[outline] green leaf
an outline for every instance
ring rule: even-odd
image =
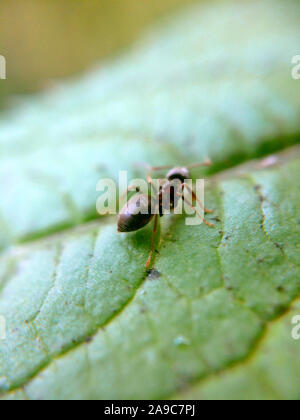
[[[273,2],[261,0],[199,5],[157,30],[127,55],[117,59],[84,78],[32,99],[3,117],[1,123],[0,156],[0,241],[2,252],[0,259],[0,312],[7,320],[7,338],[0,343],[0,389],[4,398],[12,399],[197,398],[299,398],[298,342],[291,339],[291,319],[299,307],[300,279],[300,146],[282,152],[287,147],[299,142],[300,98],[297,81],[291,78],[291,56],[296,55],[300,38],[298,28],[300,13],[297,1]],[[135,162],[145,161],[151,164],[183,164],[203,160],[207,155],[214,161],[213,167],[207,173],[206,205],[215,211],[209,218],[217,228],[186,226],[184,216],[163,217],[160,243],[154,270],[149,274],[144,269],[151,241],[151,226],[133,234],[117,235],[115,218],[96,219],[96,182],[103,177],[118,178],[118,170],[129,170],[129,178],[142,175]],[[280,152],[271,167],[262,159],[228,171],[224,170],[253,158],[261,158],[271,152]]]

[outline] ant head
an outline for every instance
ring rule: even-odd
[[[190,173],[188,169],[184,167],[176,167],[169,171],[166,177],[170,181],[177,179],[179,179],[183,184],[184,182],[184,181],[191,178],[190,175]]]

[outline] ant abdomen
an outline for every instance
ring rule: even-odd
[[[120,212],[118,218],[118,232],[133,232],[139,230],[147,225],[153,219],[155,212],[156,203],[154,198],[149,195],[144,194],[140,194],[134,196],[128,201]]]

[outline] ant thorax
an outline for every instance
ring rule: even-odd
[[[177,179],[172,179],[174,180],[168,181],[161,186],[159,194],[158,193],[159,199],[159,212],[161,216],[168,213],[173,211],[177,206],[182,194],[182,184],[181,180]]]

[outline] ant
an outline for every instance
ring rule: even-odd
[[[197,210],[192,203],[196,200],[205,213],[212,213],[212,211],[205,208],[198,199],[195,193],[185,180],[190,179],[190,170],[199,166],[211,166],[211,162],[208,158],[206,161],[185,167],[162,166],[156,167],[148,167],[147,183],[153,188],[155,195],[155,199],[150,195],[142,194],[138,194],[140,189],[134,186],[130,186],[125,193],[126,197],[129,191],[135,191],[136,194],[127,202],[120,212],[118,218],[118,233],[127,233],[136,231],[141,229],[150,223],[154,217],[154,223],[152,239],[152,244],[149,257],[145,266],[148,269],[152,260],[155,244],[159,216],[162,217],[167,209],[173,211],[177,206],[179,200],[181,199],[191,208],[195,211],[205,224],[211,227],[215,226],[208,222]],[[150,174],[153,171],[161,171],[170,169],[166,176],[166,181],[159,179],[159,192],[155,189],[152,178]],[[186,188],[192,196],[193,200],[191,203],[185,196],[184,192]],[[167,203],[163,197],[170,197]],[[155,208],[155,213],[151,210]]]

